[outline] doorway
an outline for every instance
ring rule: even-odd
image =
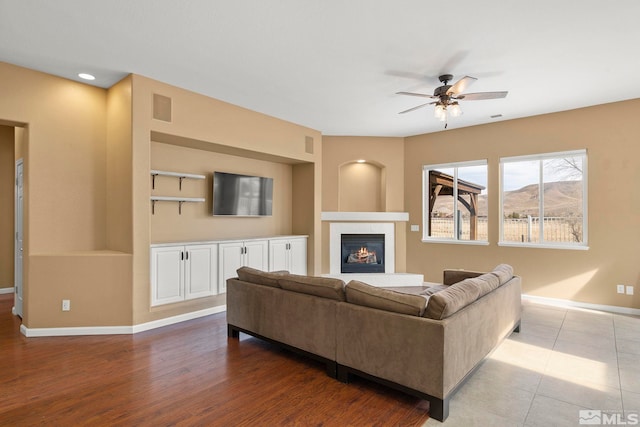
[[[23,259],[24,247],[24,219],[25,215],[24,196],[26,192],[25,175],[28,129],[25,124],[0,120],[0,294],[13,294],[14,303],[12,313],[22,318],[24,311],[24,267]]]
[[[23,314],[23,210],[24,206],[23,199],[24,186],[23,171],[23,159],[16,160],[15,171],[15,180],[16,184],[15,197],[15,211],[14,220],[15,224],[14,263],[14,289],[15,293],[14,306],[14,314],[22,318]]]

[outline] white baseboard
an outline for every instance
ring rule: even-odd
[[[0,288],[0,294],[10,294],[14,293],[14,287],[8,287],[4,288]]]
[[[568,308],[578,308],[594,310],[624,314],[640,316],[640,309],[615,306],[578,302],[569,300],[559,299],[523,294],[521,298],[534,302],[552,306]]]
[[[194,319],[226,311],[226,305],[222,305],[198,311],[175,316],[132,326],[132,332],[137,333],[161,327]]]
[[[71,327],[49,328],[28,328],[22,324],[19,329],[23,335],[27,337],[75,336],[90,335],[106,335],[133,334],[153,329],[178,323],[210,315],[226,311],[226,305],[206,309],[149,322],[137,325],[127,326],[108,326],[102,327],[98,326],[90,327]]]

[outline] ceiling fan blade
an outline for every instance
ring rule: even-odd
[[[432,95],[418,93],[410,92],[397,92],[396,94],[414,96],[419,97],[423,97],[435,99],[438,98]]]
[[[428,105],[434,104],[437,102],[432,102],[428,103],[422,104],[412,108],[399,112],[399,114],[403,114],[419,109],[424,107]]]
[[[456,99],[473,100],[483,100],[503,98],[507,97],[508,91],[498,91],[494,92],[484,92],[464,94],[457,96]]]
[[[459,80],[446,91],[447,95],[456,95],[462,92],[469,86],[478,79],[473,77],[465,76]]]

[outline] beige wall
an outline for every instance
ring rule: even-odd
[[[356,163],[343,164],[339,169],[339,211],[352,212],[384,212],[383,191],[386,185],[383,179],[385,169],[370,163]]]
[[[428,281],[440,281],[444,268],[459,268],[486,270],[502,262],[513,265],[517,274],[523,276],[523,291],[528,294],[591,303],[640,308],[640,273],[637,266],[640,252],[640,193],[636,188],[640,180],[638,161],[640,157],[640,122],[636,119],[640,113],[640,99],[570,111],[406,138],[406,163],[405,196],[411,224],[421,224],[421,169],[424,164],[431,164],[484,159],[488,159],[489,181],[489,246],[421,243],[421,233],[407,232],[407,270],[424,274]],[[497,246],[499,235],[499,210],[498,181],[500,157],[580,149],[588,150],[588,195],[589,251],[502,247]],[[635,296],[616,295],[616,284],[635,285]]]
[[[27,178],[30,184],[28,197],[30,232],[29,249],[32,253],[104,249],[106,240],[105,223],[105,134],[106,118],[105,113],[106,91],[101,89],[7,64],[0,64],[0,88],[3,95],[0,99],[0,120],[9,120],[28,124],[29,129]]]
[[[27,133],[25,129],[21,127],[14,128],[15,132],[15,160],[22,159],[25,155],[25,147],[26,143]]]
[[[321,264],[320,259],[321,255],[322,231],[319,215],[321,205],[322,183],[319,175],[320,167],[319,163],[302,163],[293,165],[292,176],[293,183],[292,190],[292,234],[301,235],[308,235],[307,270],[309,275],[319,275],[321,272]]]
[[[24,158],[25,172],[25,204],[24,223],[25,239],[23,324],[30,328],[67,325],[73,326],[131,325],[131,298],[120,298],[131,293],[131,281],[113,273],[114,257],[118,259],[119,271],[131,270],[130,257],[108,251],[107,240],[107,208],[106,113],[107,91],[87,85],[4,63],[0,63],[0,122],[25,127],[17,133],[16,156]],[[61,312],[62,298],[71,299],[72,312]],[[56,262],[41,262],[43,258],[64,260],[65,274],[61,274],[60,268]],[[104,295],[102,300],[95,299],[93,295]],[[100,314],[86,317],[81,313]]]
[[[29,313],[29,327],[34,328],[105,326],[118,326],[131,325],[131,255],[112,251],[94,251],[90,252],[49,254],[37,254],[30,257],[30,290],[28,295]],[[61,299],[69,299],[71,303],[71,311],[61,312]],[[44,286],[49,287],[46,293],[46,298],[42,298]]]
[[[323,136],[322,142],[323,148],[322,174],[323,184],[322,210],[327,211],[347,211],[339,206],[341,184],[340,179],[340,171],[342,166],[354,163],[358,160],[365,160],[381,169],[381,178],[386,184],[381,190],[381,198],[380,205],[385,211],[394,212],[404,211],[404,139],[393,137],[361,137]]]
[[[106,245],[108,249],[129,253],[133,252],[132,215],[132,90],[132,78],[129,76],[111,87],[107,92],[106,112],[107,116],[106,141]],[[131,279],[126,285],[131,288]]]
[[[339,136],[323,136],[322,183],[322,211],[376,211],[375,207],[379,206],[379,211],[398,212],[405,212],[404,171],[404,139],[395,137],[361,137]],[[406,272],[406,228],[404,223],[399,222],[395,224],[396,236],[395,242],[396,250],[396,258],[395,272]],[[330,273],[329,251],[329,222],[322,222],[322,273]],[[377,191],[372,186],[368,187],[368,193],[376,192],[371,197],[378,200],[362,200],[357,188],[361,180],[368,178],[378,180]],[[363,165],[354,162],[364,160],[368,163]]]
[[[15,143],[14,128],[11,126],[4,126],[0,125],[0,288],[9,288],[14,286],[14,216],[15,148]]]

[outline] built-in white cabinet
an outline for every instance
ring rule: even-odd
[[[217,253],[218,245],[214,244],[186,245],[151,247],[151,305],[153,306],[177,302],[216,294],[217,286]]]
[[[269,240],[269,271],[275,271],[286,270],[293,274],[307,275],[307,237],[291,237],[289,238],[274,238]]]
[[[185,246],[185,252],[186,256],[185,263],[185,299],[191,299],[214,295],[217,293],[217,257],[218,245],[213,244],[209,245],[193,245]]]
[[[155,244],[151,246],[151,306],[180,302],[192,299],[225,293],[227,279],[237,276],[237,269],[246,266],[265,271],[286,270],[295,274],[307,275],[307,236],[280,236],[255,239],[201,242],[185,242],[178,244]]]
[[[226,292],[226,283],[227,279],[238,276],[236,272],[240,267],[245,266],[261,270],[267,270],[269,261],[268,240],[256,240],[225,242],[219,244],[219,271],[218,292],[222,293]]]

